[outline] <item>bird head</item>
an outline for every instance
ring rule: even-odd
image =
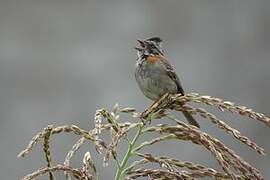
[[[153,37],[151,38],[150,38],[143,40],[138,39],[139,46],[134,48],[138,51],[137,52],[138,57],[146,56],[153,55],[151,56],[158,55],[164,55],[164,52],[162,48],[162,42],[161,38],[157,37]]]

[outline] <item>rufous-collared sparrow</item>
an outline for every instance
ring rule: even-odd
[[[141,90],[146,97],[150,99],[155,101],[159,99],[164,93],[175,94],[179,93],[184,95],[184,91],[181,85],[178,77],[173,68],[164,56],[164,52],[162,48],[162,42],[161,38],[157,37],[153,37],[145,40],[138,40],[140,46],[135,48],[137,51],[138,58],[136,63],[135,76],[137,82]],[[198,123],[192,116],[188,111],[182,111],[184,115],[190,124],[195,126],[200,127]]]

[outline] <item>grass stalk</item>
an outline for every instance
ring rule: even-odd
[[[116,172],[115,179],[116,180],[120,180],[123,175],[125,172],[124,170],[126,165],[128,161],[133,155],[133,149],[135,146],[136,142],[141,134],[142,130],[143,130],[144,124],[140,126],[139,127],[139,128],[136,134],[131,142],[129,143],[127,151],[123,159],[122,160],[122,161]]]

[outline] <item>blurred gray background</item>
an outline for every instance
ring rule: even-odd
[[[143,111],[151,102],[145,98],[139,90],[133,76],[136,54],[133,48],[136,44],[136,39],[154,36],[159,36],[163,38],[167,57],[174,66],[187,92],[193,91],[222,98],[246,105],[269,116],[270,92],[270,0],[156,0],[143,1],[125,0],[121,1],[85,0],[0,0],[0,7],[0,169],[1,179],[18,179],[37,168],[45,165],[42,152],[41,146],[37,146],[31,155],[24,159],[16,159],[17,153],[24,148],[32,136],[48,124],[75,124],[88,129],[93,128],[93,117],[96,109],[103,107],[110,108],[117,102],[123,106],[131,106]],[[230,147],[252,164],[262,171],[266,179],[270,179],[270,155],[264,157],[258,155],[253,151],[219,130],[205,120],[199,119],[203,130],[220,138]],[[160,154],[168,153],[183,160],[201,162],[212,167],[216,167],[216,163],[209,153],[197,146],[191,144],[168,142],[156,146],[153,153]],[[264,124],[228,114],[221,115],[230,124],[265,148],[268,154],[270,153],[270,131]],[[61,162],[65,155],[77,138],[69,135],[60,135],[53,138],[53,158]],[[112,179],[113,167],[112,162],[109,167],[102,171],[102,179]],[[75,158],[74,165],[79,165],[82,154],[89,149],[91,145],[86,145]],[[101,157],[93,156],[97,160]]]

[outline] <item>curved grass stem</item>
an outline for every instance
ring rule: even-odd
[[[124,174],[125,172],[124,170],[127,163],[129,159],[130,158],[134,155],[133,153],[133,149],[135,146],[136,142],[141,134],[143,129],[144,125],[140,125],[138,130],[132,141],[129,143],[127,151],[124,157],[121,162],[119,168],[118,166],[117,171],[115,176],[115,180],[120,180]]]

